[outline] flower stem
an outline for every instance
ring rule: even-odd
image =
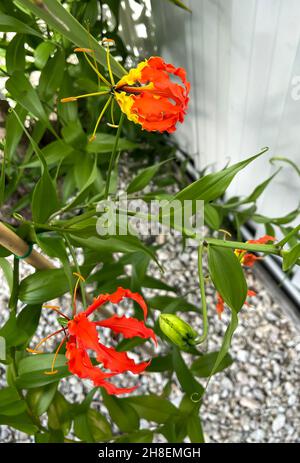
[[[202,343],[206,340],[208,332],[208,325],[207,308],[205,290],[205,286],[203,270],[203,244],[200,244],[198,248],[198,267],[199,285],[201,296],[202,305],[203,323],[203,333],[201,337],[197,339],[196,340],[196,344],[198,344]]]
[[[64,233],[64,238],[67,244],[71,254],[77,272],[80,276],[80,270],[75,252],[67,235],[65,234]],[[79,281],[81,291],[82,301],[84,308],[87,306],[85,293],[84,286],[81,280]]]
[[[124,119],[124,113],[121,113],[121,115],[115,140],[111,156],[107,175],[104,198],[107,199],[109,194],[112,170],[113,170],[117,155],[117,151],[119,139],[121,134],[122,127]]]

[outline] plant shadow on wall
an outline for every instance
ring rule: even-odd
[[[267,148],[241,162],[214,173],[203,172],[197,181],[190,183],[183,168],[174,159],[178,147],[170,135],[183,120],[188,107],[189,84],[184,70],[167,63],[160,57],[149,57],[127,71],[123,68],[129,53],[118,32],[120,2],[109,0],[103,2],[110,11],[115,25],[103,18],[98,1],[70,2],[18,0],[0,5],[1,52],[5,59],[0,71],[5,79],[6,95],[11,106],[5,117],[5,137],[2,141],[0,196],[2,210],[0,264],[11,290],[9,319],[0,329],[0,357],[7,370],[7,386],[0,391],[0,422],[34,436],[35,442],[150,442],[159,433],[170,442],[182,442],[186,437],[192,442],[204,442],[200,413],[208,382],[212,376],[232,364],[229,352],[231,340],[238,323],[238,314],[253,295],[246,282],[243,268],[251,266],[265,255],[276,255],[282,259],[283,270],[289,272],[299,263],[299,227],[289,226],[299,215],[298,209],[281,218],[267,218],[256,213],[256,202],[277,172],[258,186],[245,198],[224,199],[224,193],[234,177],[258,157],[266,154]],[[183,245],[192,239],[198,256],[199,290],[203,306],[195,307],[182,297],[176,288],[170,288],[177,297],[157,296],[154,303],[144,299],[144,289],[171,290],[163,280],[163,270],[156,254],[158,245],[151,236],[146,240],[117,228],[116,233],[100,236],[95,226],[103,214],[97,207],[100,201],[108,199],[116,204],[115,210],[119,218],[123,213],[119,205],[118,160],[124,151],[129,152],[128,161],[134,178],[126,185],[128,198],[148,203],[152,200],[166,200],[167,207],[159,214],[147,214],[149,222],[161,223],[167,218],[172,228],[181,233]],[[221,317],[225,304],[232,314],[219,352],[204,352],[209,333],[205,292],[208,278],[216,288],[216,309]],[[114,377],[129,372],[138,375],[144,371],[165,373],[166,385],[162,395],[139,395],[138,380],[133,380],[130,388],[114,385]],[[90,380],[91,390],[82,403],[69,403],[58,389],[60,380],[71,375]],[[204,202],[204,219],[207,231],[204,240],[190,227],[177,222],[171,204],[183,209],[188,201],[190,218],[194,215],[199,201]],[[57,312],[57,330],[35,344],[30,341],[36,332],[42,310]],[[239,228],[250,218],[265,225],[265,235],[257,240],[242,242]],[[169,400],[171,383],[176,375],[184,396],[178,408]],[[201,333],[181,318],[181,312],[197,312],[203,321]],[[105,303],[118,304],[129,298],[134,302],[129,313],[108,310]],[[91,406],[96,392],[100,394],[110,417],[109,421]],[[35,267],[36,272],[20,281],[18,268],[23,259]],[[73,295],[71,306],[62,308],[49,302],[67,293]],[[126,353],[137,348],[152,355],[146,361],[136,362]],[[155,279],[148,270],[151,260],[161,269],[162,279]],[[111,347],[101,342],[103,328],[111,329]],[[50,339],[58,339],[54,352],[44,353],[44,344]],[[145,218],[144,214],[130,209],[125,212],[135,218]],[[140,419],[149,421],[149,429],[140,429]],[[227,230],[235,231],[238,241],[231,240]],[[207,260],[209,275],[204,274],[202,263]],[[206,378],[201,384],[195,377]],[[43,257],[34,247],[43,250]],[[54,267],[53,258],[60,266]]]

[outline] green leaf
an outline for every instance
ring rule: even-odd
[[[141,190],[145,188],[156,174],[161,167],[168,162],[170,162],[171,158],[167,160],[162,162],[144,169],[133,179],[127,188],[127,193],[130,194]]]
[[[129,434],[127,434],[118,438],[114,439],[114,442],[119,443],[141,443],[145,444],[146,443],[151,443],[153,440],[154,434],[151,430],[143,429]]]
[[[266,224],[270,223],[274,225],[280,225],[287,224],[291,222],[299,217],[299,207],[298,207],[286,215],[282,217],[271,218],[257,214],[253,215],[252,218],[255,222],[260,223]]]
[[[203,443],[205,442],[204,437],[202,426],[200,418],[197,414],[193,414],[188,417],[187,424],[187,432],[188,436],[190,439],[191,443]]]
[[[218,246],[208,245],[208,263],[210,276],[216,289],[220,294],[227,305],[232,309],[237,312],[242,308],[247,296],[247,285],[242,267],[238,259],[232,250],[227,248],[223,248]]]
[[[207,384],[205,389],[207,389],[207,387],[211,377],[216,373],[223,360],[226,356],[230,348],[233,335],[238,325],[238,317],[236,313],[237,312],[232,311],[231,314],[231,319],[224,336],[221,347],[216,359],[210,375],[208,379]]]
[[[111,238],[103,239],[97,237],[83,238],[78,237],[73,235],[70,235],[73,244],[84,248],[88,248],[100,252],[114,252],[127,253],[139,251],[143,252],[149,256],[160,266],[158,262],[154,252],[150,247],[146,247],[139,239],[135,237],[130,235],[126,236],[116,236]]]
[[[16,117],[14,112],[9,112],[6,118],[5,133],[6,133],[5,140],[5,153],[6,159],[10,161],[14,156],[16,154],[16,150],[22,136],[23,132],[23,128],[19,123]],[[24,123],[27,114],[27,110],[21,105],[18,103],[14,109],[18,115],[22,124]]]
[[[26,333],[27,337],[27,341],[34,335],[39,322],[41,311],[41,307],[38,303],[37,305],[27,305],[19,314],[16,321],[16,325],[18,330],[22,330]]]
[[[39,416],[47,411],[55,395],[57,388],[57,382],[40,387],[29,389],[26,398],[28,404],[30,408],[35,415]]]
[[[6,361],[6,341],[4,337],[2,336],[0,336],[0,361]]]
[[[193,362],[191,366],[191,370],[194,375],[198,377],[209,377],[212,373],[217,358],[219,354],[218,352],[210,352],[212,353],[205,354],[201,356]],[[218,366],[215,370],[215,373],[222,371],[231,365],[233,361],[232,357],[228,354],[226,354]]]
[[[93,166],[93,167],[87,180],[80,190],[74,198],[74,199],[69,202],[64,208],[64,212],[74,207],[81,202],[84,197],[87,193],[88,190],[92,185],[96,179],[98,174],[97,163],[95,159]]]
[[[34,189],[32,197],[31,207],[32,211],[32,215],[34,222],[43,224],[47,223],[47,221],[51,214],[58,210],[59,204],[55,184],[49,173],[48,169],[44,169],[41,177],[38,181]]]
[[[186,6],[184,2],[180,0],[169,0],[170,2],[179,7],[191,13],[192,13],[192,10]]]
[[[28,305],[23,309],[17,317],[12,312],[9,318],[5,324],[0,330],[0,335],[5,338],[8,347],[26,345],[35,332],[38,324],[41,310],[40,306],[36,306]]]
[[[15,71],[9,79],[7,80],[6,85],[7,90],[9,91],[13,99],[15,100],[29,112],[35,117],[44,122],[48,127],[49,125],[48,117],[41,103],[37,93],[30,83],[22,71]]]
[[[92,142],[88,142],[85,148],[86,152],[91,153],[96,153],[101,154],[111,152],[113,148],[115,141],[115,135],[108,134],[104,133],[97,133],[95,138]],[[124,138],[120,138],[118,144],[118,151],[131,150],[135,148],[139,145]]]
[[[283,271],[287,271],[288,270],[295,265],[297,261],[300,257],[300,243],[298,243],[288,251],[283,251],[283,267],[282,265]]]
[[[68,95],[73,95],[75,90],[73,84],[74,80],[70,76],[68,72],[65,72],[63,76],[63,80],[61,84],[59,93],[58,94],[57,108],[58,118],[63,121],[67,124],[74,122],[78,117],[78,106],[76,101],[70,102],[67,104],[61,102],[60,100]]]
[[[58,355],[55,363],[55,367],[58,371],[58,373],[54,375],[47,375],[43,372],[50,370],[54,354],[44,354],[42,355],[31,355],[24,358],[18,363],[18,371],[19,375],[16,380],[17,387],[27,389],[41,387],[53,383],[57,383],[60,379],[70,375],[66,362],[65,355],[61,354]]]
[[[204,389],[201,384],[198,383],[193,376],[193,375],[185,363],[178,349],[173,347],[173,367],[176,373],[179,382],[185,393],[192,397],[193,394],[197,394],[203,395]]]
[[[24,400],[21,400],[19,395],[16,389],[12,387],[6,387],[0,390],[0,415],[4,415],[9,416],[18,415],[22,413],[26,410],[26,404]]]
[[[15,32],[27,34],[36,36],[43,39],[43,37],[41,33],[28,26],[28,25],[14,17],[0,13],[0,31],[3,32]]]
[[[50,405],[47,412],[48,416],[48,427],[52,430],[61,430],[64,434],[64,435],[68,433],[70,429],[71,423],[70,413],[71,409],[71,404],[66,400],[62,394],[57,391],[56,392],[55,396]]]
[[[217,209],[211,205],[210,204],[206,204],[204,208],[204,218],[205,222],[210,228],[218,231],[221,225],[221,219],[222,219]]]
[[[35,66],[39,69],[43,69],[45,66],[50,56],[54,51],[56,47],[56,45],[50,41],[43,41],[35,48],[34,53],[34,57],[35,61],[34,62]]]
[[[36,425],[32,424],[32,422],[30,418],[26,413],[22,413],[22,414],[11,416],[0,415],[0,425],[6,425],[12,427],[21,431],[29,435],[34,434],[38,431],[38,427]]]
[[[45,443],[64,443],[64,435],[62,431],[58,430],[51,430],[51,432],[39,432],[35,434],[35,442],[38,443],[44,444]]]
[[[19,289],[19,297],[21,301],[30,304],[37,304],[46,302],[61,296],[69,290],[69,285],[65,273],[63,269],[47,269],[43,270],[40,270],[22,280]]]
[[[226,190],[237,173],[244,168],[258,157],[265,153],[268,149],[267,147],[257,154],[245,160],[226,168],[219,172],[206,175],[185,188],[175,195],[174,199],[182,201],[187,200],[199,200],[210,201],[223,195]]]
[[[111,436],[111,431],[110,426],[108,422],[104,416],[97,411],[93,409],[89,409],[86,413],[82,414],[76,416],[74,420],[74,430],[76,435],[83,441],[89,443],[100,442],[104,440],[108,440]]]
[[[27,9],[38,17],[44,20],[47,24],[79,47],[93,49],[95,54],[95,59],[106,68],[106,49],[100,45],[95,38],[91,36],[88,32],[70,13],[62,4],[56,0],[43,0],[43,3],[33,2],[30,0],[22,0],[22,6],[27,8]],[[124,68],[111,55],[111,62],[112,72],[117,76],[121,78],[126,72]]]
[[[53,97],[55,93],[59,88],[62,81],[64,72],[65,64],[65,57],[63,52],[59,48],[53,57],[49,59],[47,63],[41,73],[38,89],[40,95],[42,99],[47,101]]]
[[[178,412],[178,409],[170,402],[165,399],[159,397],[154,395],[146,395],[142,396],[129,397],[123,400],[129,403],[136,411],[140,417],[145,419],[149,421],[153,421],[157,423],[165,423],[171,416],[175,416]]]
[[[257,186],[249,196],[240,203],[242,204],[251,202],[255,202],[261,195],[267,187],[269,184],[278,173],[281,169],[278,169],[276,172],[263,182]]]
[[[133,407],[123,399],[120,399],[111,395],[109,395],[104,391],[102,391],[103,400],[104,404],[108,410],[111,418],[114,423],[119,427],[120,431],[125,433],[129,433],[139,428],[139,417],[137,413]]]
[[[44,147],[41,151],[49,168],[52,167],[69,156],[74,150],[73,148],[61,140],[56,140],[51,142]],[[40,159],[35,159],[25,164],[26,168],[35,168],[40,166]]]
[[[155,296],[147,301],[151,308],[167,313],[173,313],[178,311],[181,312],[186,312],[190,311],[195,312],[199,312],[199,307],[189,303],[183,297],[163,296]]]
[[[146,372],[160,372],[169,371],[173,369],[173,363],[172,356],[173,355],[169,354],[168,355],[155,357],[152,359],[151,363],[147,368]]]
[[[3,257],[0,257],[0,266],[6,279],[8,285],[11,293],[12,290],[13,282],[13,271],[11,265],[8,260]]]
[[[25,59],[24,36],[21,34],[17,34],[10,42],[7,48],[6,55],[6,67],[9,74],[11,74],[15,71],[23,71],[24,73],[25,67]]]

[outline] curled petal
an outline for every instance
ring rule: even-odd
[[[96,298],[92,304],[88,307],[84,313],[88,316],[98,308],[108,301],[114,304],[121,302],[125,298],[129,298],[133,300],[139,304],[142,309],[144,314],[145,319],[147,315],[147,306],[142,296],[138,293],[132,293],[129,289],[125,289],[120,286],[114,293],[101,295]]]
[[[256,292],[252,290],[248,290],[247,292],[247,296],[249,297],[253,297],[256,296],[257,293]]]
[[[216,309],[219,319],[221,319],[222,314],[224,311],[224,301],[220,294],[218,292],[217,294],[217,300]]]
[[[113,384],[105,380],[108,378],[116,375],[116,373],[106,373],[102,371],[97,367],[93,365],[87,353],[83,348],[77,347],[74,339],[76,338],[71,338],[71,341],[68,342],[66,346],[66,356],[68,360],[68,367],[70,372],[76,375],[81,378],[85,379],[89,379],[93,382],[94,386],[104,387],[109,394],[120,394],[133,392],[138,386],[127,388],[121,388],[117,387]]]
[[[73,339],[66,344],[66,357],[68,361],[68,367],[70,372],[76,375],[81,378],[90,379],[94,382],[98,382],[110,377],[115,376],[115,373],[107,373],[102,371],[97,367],[93,365],[85,349],[77,346],[75,341]]]
[[[142,362],[138,364],[135,363],[134,360],[129,358],[126,352],[119,352],[112,348],[99,343],[99,346],[97,352],[97,360],[103,363],[104,367],[116,373],[121,373],[126,371],[130,371],[135,374],[138,374],[144,371],[151,362]]]
[[[75,337],[76,339],[84,349],[91,349],[97,352],[99,342],[97,329],[94,323],[88,320],[86,314],[83,312],[74,317],[74,319],[68,322],[68,330],[70,335]]]
[[[246,253],[241,259],[241,263],[246,266],[251,267],[255,264],[256,261],[261,260],[262,260],[262,257],[257,256],[251,253]]]
[[[144,322],[143,322],[131,317],[121,316],[121,317],[115,315],[111,317],[102,321],[96,322],[96,325],[104,327],[108,327],[117,333],[121,333],[125,338],[131,338],[137,336],[145,339],[149,338],[153,339],[154,342],[157,346],[157,340],[155,334],[153,330],[145,326]]]
[[[256,240],[251,240],[247,241],[248,243],[255,244],[265,244],[269,242],[270,241],[274,241],[276,238],[272,236],[268,235],[264,235],[264,236]]]

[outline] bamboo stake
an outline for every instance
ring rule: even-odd
[[[21,256],[25,255],[28,251],[28,244],[14,232],[9,228],[0,222],[0,244],[7,249],[17,256]],[[31,265],[37,269],[51,269],[55,267],[48,259],[33,249],[32,252],[26,257],[24,259],[27,263]]]

